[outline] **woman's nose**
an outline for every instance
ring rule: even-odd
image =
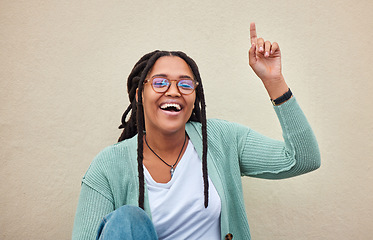
[[[171,81],[170,86],[166,92],[165,95],[167,96],[180,97],[181,95],[180,91],[179,90],[177,85],[177,81]]]

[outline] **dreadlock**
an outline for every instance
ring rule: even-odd
[[[205,101],[202,83],[198,68],[193,59],[192,59],[184,53],[179,51],[161,51],[157,50],[144,55],[137,63],[136,63],[127,80],[128,95],[130,103],[123,115],[119,129],[124,129],[118,140],[118,142],[128,139],[138,134],[137,140],[138,144],[137,154],[139,185],[139,194],[138,205],[144,210],[144,180],[143,157],[143,139],[145,127],[142,100],[143,83],[148,73],[158,59],[164,56],[176,56],[182,58],[190,67],[194,75],[195,79],[199,84],[196,89],[196,98],[193,111],[188,121],[194,121],[202,123],[202,138],[203,142],[202,165],[204,188],[204,205],[206,209],[208,205],[208,192],[209,186],[208,182],[207,161],[207,144],[206,109]],[[137,97],[138,101],[136,103],[136,89],[138,89],[138,93]],[[130,112],[128,120],[127,117]]]

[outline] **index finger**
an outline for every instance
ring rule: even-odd
[[[257,40],[256,27],[254,22],[253,21],[250,25],[250,33],[251,45],[254,44],[258,43],[257,42]]]

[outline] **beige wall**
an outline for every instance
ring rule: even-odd
[[[183,50],[195,59],[199,65],[204,82],[208,108],[208,117],[220,118],[243,123],[273,138],[281,139],[280,128],[265,91],[259,79],[255,77],[248,66],[247,53],[249,46],[249,22],[256,21],[259,36],[278,41],[282,50],[284,74],[317,135],[322,155],[322,167],[314,173],[286,180],[272,181],[244,178],[247,212],[253,238],[257,240],[278,239],[371,239],[373,225],[373,173],[373,113],[372,108],[373,76],[372,57],[373,22],[371,16],[373,2],[369,0],[351,1],[256,1],[179,1],[29,1],[1,0],[0,5],[0,132],[0,177],[0,239],[70,239],[80,187],[80,182],[92,159],[102,148],[115,142],[121,132],[117,129],[122,113],[127,105],[126,78],[135,62],[145,53],[156,49]]]

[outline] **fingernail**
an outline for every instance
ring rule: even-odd
[[[259,51],[262,52],[264,50],[263,47],[259,47]]]
[[[267,57],[269,56],[269,52],[265,52],[264,56]]]

